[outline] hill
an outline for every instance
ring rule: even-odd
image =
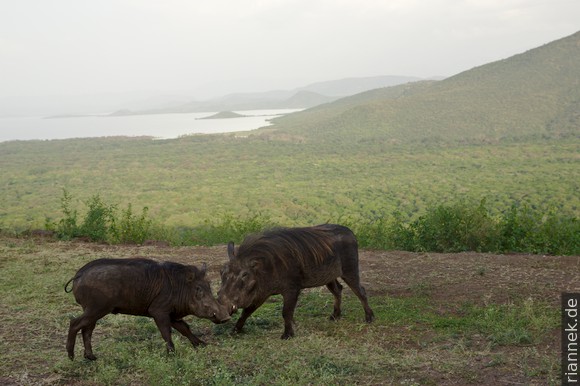
[[[185,113],[238,110],[283,109],[310,108],[331,102],[343,97],[377,88],[391,86],[420,80],[421,78],[405,76],[379,76],[373,77],[350,78],[313,83],[309,85],[290,90],[274,90],[265,92],[245,93],[235,93],[204,101],[192,101],[182,104],[144,110],[134,110],[124,109],[120,110],[123,115],[161,114],[168,113]]]
[[[378,76],[374,77],[364,77],[348,78],[336,80],[312,83],[297,90],[308,91],[330,96],[338,96],[343,97],[352,95],[374,89],[394,86],[398,85],[422,80],[422,78],[405,76]]]
[[[309,108],[336,100],[337,98],[302,90],[303,91],[273,91],[261,93],[244,93],[232,94],[218,98],[205,101],[192,101],[181,105],[156,109],[131,111],[123,110],[123,115],[137,115],[156,114],[179,113],[211,112],[216,111],[229,111],[234,110],[238,111],[251,110]]]
[[[226,119],[237,118],[246,117],[246,115],[239,114],[231,111],[222,111],[207,117],[199,118],[197,119]]]
[[[285,139],[290,135],[313,139],[330,136],[343,138],[347,141],[355,140],[390,142],[494,142],[508,139],[577,137],[580,133],[580,38],[579,32],[572,35],[518,55],[469,70],[441,81],[430,81],[413,83],[367,92],[339,100],[331,104],[279,118],[274,121],[279,132]]]

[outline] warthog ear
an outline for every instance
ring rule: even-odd
[[[203,278],[206,274],[207,270],[207,263],[203,262],[201,268],[197,268],[197,266],[190,266],[189,269],[186,274],[186,282],[189,284],[194,282],[198,279],[199,279]]]
[[[235,258],[235,251],[234,242],[232,241],[230,241],[227,248],[229,259],[232,260]]]

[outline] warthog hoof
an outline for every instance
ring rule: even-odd
[[[93,361],[97,359],[97,357],[92,353],[88,354],[85,354],[84,357],[88,360]]]

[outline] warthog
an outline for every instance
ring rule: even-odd
[[[272,295],[281,294],[283,299],[284,334],[280,337],[285,340],[294,336],[293,323],[293,315],[301,289],[326,285],[334,297],[334,309],[330,319],[337,320],[341,315],[341,296],[342,286],[336,278],[340,277],[352,290],[360,300],[364,308],[366,322],[372,322],[374,318],[373,312],[369,306],[365,290],[361,285],[359,277],[358,244],[355,236],[349,228],[340,225],[326,224],[313,227],[301,228],[284,228],[267,231],[261,234],[247,236],[236,252],[232,241],[228,246],[229,261],[221,271],[222,284],[218,294],[218,301],[229,308],[231,315],[239,308],[244,308],[234,328],[234,332],[241,332],[248,317]]]
[[[175,351],[171,336],[172,327],[189,339],[194,346],[206,344],[194,335],[186,322],[182,318],[190,314],[210,320],[215,323],[222,323],[230,319],[227,309],[219,304],[213,296],[209,281],[205,278],[206,268],[205,264],[200,268],[169,262],[159,262],[142,258],[130,258],[128,259],[97,259],[83,266],[65,286],[65,292],[71,292],[68,285],[72,282],[72,290],[76,300],[83,308],[83,314],[71,320],[66,347],[69,357],[74,359],[74,349],[77,332],[82,331],[84,346],[84,357],[91,360],[97,359],[92,350],[91,337],[97,321],[109,313],[147,316],[153,318],[165,341],[169,352]]]

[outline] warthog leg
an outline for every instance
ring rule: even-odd
[[[334,303],[334,307],[333,312],[330,317],[330,320],[338,320],[341,315],[341,299],[342,285],[337,281],[339,280],[334,280],[326,285],[335,298]]]
[[[293,316],[294,312],[297,302],[300,290],[295,290],[293,291],[288,291],[283,294],[283,298],[284,302],[283,307],[283,315],[285,328],[281,339],[288,339],[294,337],[293,321],[294,323]]]
[[[360,280],[358,276],[358,272],[354,275],[343,276],[342,278],[345,282],[351,289],[359,299],[361,302],[365,311],[365,321],[369,323],[374,320],[374,314],[368,303],[366,292],[364,288],[360,283]]]
[[[251,314],[263,304],[266,299],[263,299],[255,304],[247,307],[243,308],[241,316],[240,316],[235,325],[233,331],[235,333],[241,333],[243,330],[244,324]]]
[[[259,306],[250,306],[243,309],[241,314],[234,327],[233,332],[236,333],[240,333],[243,331],[243,327],[245,323],[248,318],[258,307]]]
[[[92,333],[98,320],[109,313],[108,311],[94,311],[87,308],[82,315],[71,320],[67,340],[66,348],[70,359],[74,359],[74,350],[76,338],[79,331],[82,331],[82,334],[84,346],[84,358],[91,360],[95,360],[96,358],[92,351]]]
[[[156,315],[151,314],[162,336],[166,343],[168,353],[173,353],[175,350],[174,344],[171,338],[171,331],[172,323],[169,315],[164,313],[160,314],[154,314]]]
[[[206,343],[195,336],[190,329],[189,325],[184,321],[182,320],[175,320],[171,322],[172,327],[174,328],[184,336],[188,338],[191,343],[195,346],[201,345],[205,347]]]

